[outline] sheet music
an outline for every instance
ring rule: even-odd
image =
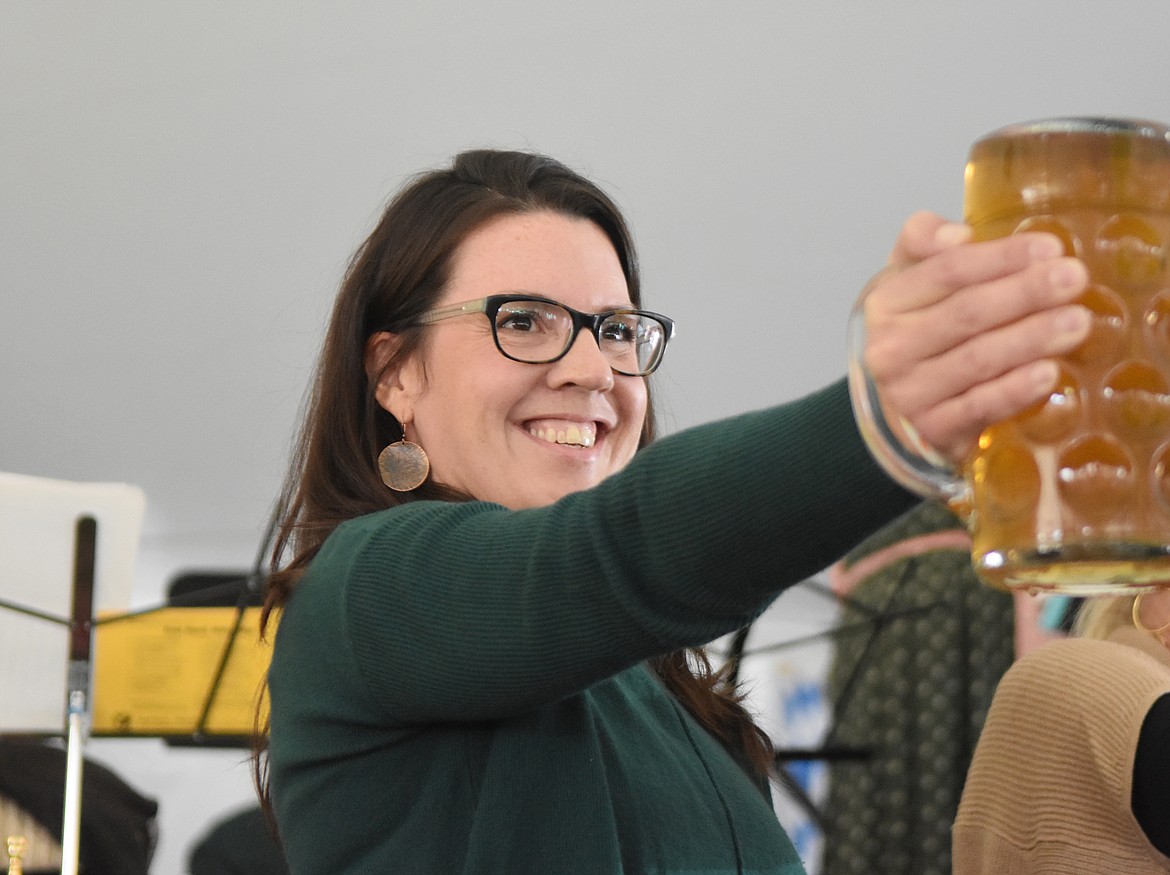
[[[76,521],[83,516],[92,516],[97,522],[95,577],[95,614],[128,609],[146,497],[140,488],[119,483],[80,483],[0,472],[0,600],[68,621],[71,611]],[[69,638],[68,626],[0,607],[0,732],[56,733],[64,730]]]

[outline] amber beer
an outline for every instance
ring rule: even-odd
[[[1061,380],[1048,399],[1018,417],[984,431],[963,472],[971,488],[968,505],[977,571],[992,584],[1036,590],[1056,589],[1083,594],[1112,593],[1170,583],[1170,274],[1166,263],[1170,244],[1170,139],[1165,125],[1142,121],[1103,119],[1056,119],[1004,128],[973,145],[965,176],[965,217],[979,240],[1042,229],[1061,238],[1066,252],[1085,261],[1091,282],[1081,301],[1093,314],[1091,333],[1083,345],[1061,361]]]

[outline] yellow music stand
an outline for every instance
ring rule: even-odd
[[[167,607],[140,614],[98,619],[95,636],[92,730],[95,735],[162,737],[208,743],[246,740],[253,734],[261,687],[271,656],[270,640],[259,641],[259,607]]]

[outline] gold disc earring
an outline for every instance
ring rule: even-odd
[[[383,483],[392,490],[399,492],[409,492],[419,487],[427,478],[430,468],[429,459],[421,446],[406,439],[387,445],[378,456],[378,468]]]

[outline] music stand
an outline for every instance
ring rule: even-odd
[[[62,847],[62,875],[75,875],[80,857],[80,832],[83,759],[82,755],[90,716],[90,693],[95,569],[96,563],[97,522],[93,517],[83,516],[77,522],[76,531],[67,692],[67,738],[66,779],[64,801]]]
[[[99,734],[159,737],[172,746],[245,746],[254,734],[254,717],[261,703],[253,697],[262,687],[270,656],[264,643],[260,641],[258,628],[267,557],[285,509],[283,500],[275,502],[249,573],[233,573],[193,572],[172,581],[166,605],[99,619],[97,625],[104,630],[143,618],[175,616],[175,611],[211,612],[202,631],[211,631],[219,648],[212,656],[214,665],[207,675],[200,673],[206,660],[182,650],[183,640],[164,641],[158,637],[159,630],[147,628],[144,640],[150,645],[149,635],[155,634],[154,645],[165,647],[172,657],[178,656],[187,668],[193,666],[203,690],[196,715],[186,718],[183,703],[170,702],[170,715],[155,716],[154,725],[136,730],[130,720],[109,719],[104,698],[108,691],[112,699],[119,693],[127,715],[133,711],[133,692],[125,687],[115,691],[113,681],[124,680],[119,672],[106,672],[99,661],[99,680],[104,674],[107,680],[98,686],[104,691],[99,710],[105,731]],[[228,711],[226,729],[211,717]],[[250,643],[244,637],[245,630],[252,633]],[[105,639],[106,655],[113,649]]]
[[[62,875],[76,875],[79,855],[83,753],[90,726],[94,611],[99,607],[126,607],[145,503],[141,490],[121,484],[82,484],[4,473],[0,475],[0,579],[4,597],[0,599],[0,699],[5,705],[0,721],[0,732],[21,735],[66,737],[66,765],[62,827]],[[64,686],[64,710],[60,705]]]
[[[166,604],[97,620],[99,658],[95,671],[95,682],[98,692],[94,713],[95,736],[158,737],[170,746],[227,747],[247,746],[253,733],[258,691],[270,657],[268,646],[260,642],[258,627],[262,576],[257,572],[185,572],[170,583]],[[167,673],[165,687],[158,684],[161,672]]]

